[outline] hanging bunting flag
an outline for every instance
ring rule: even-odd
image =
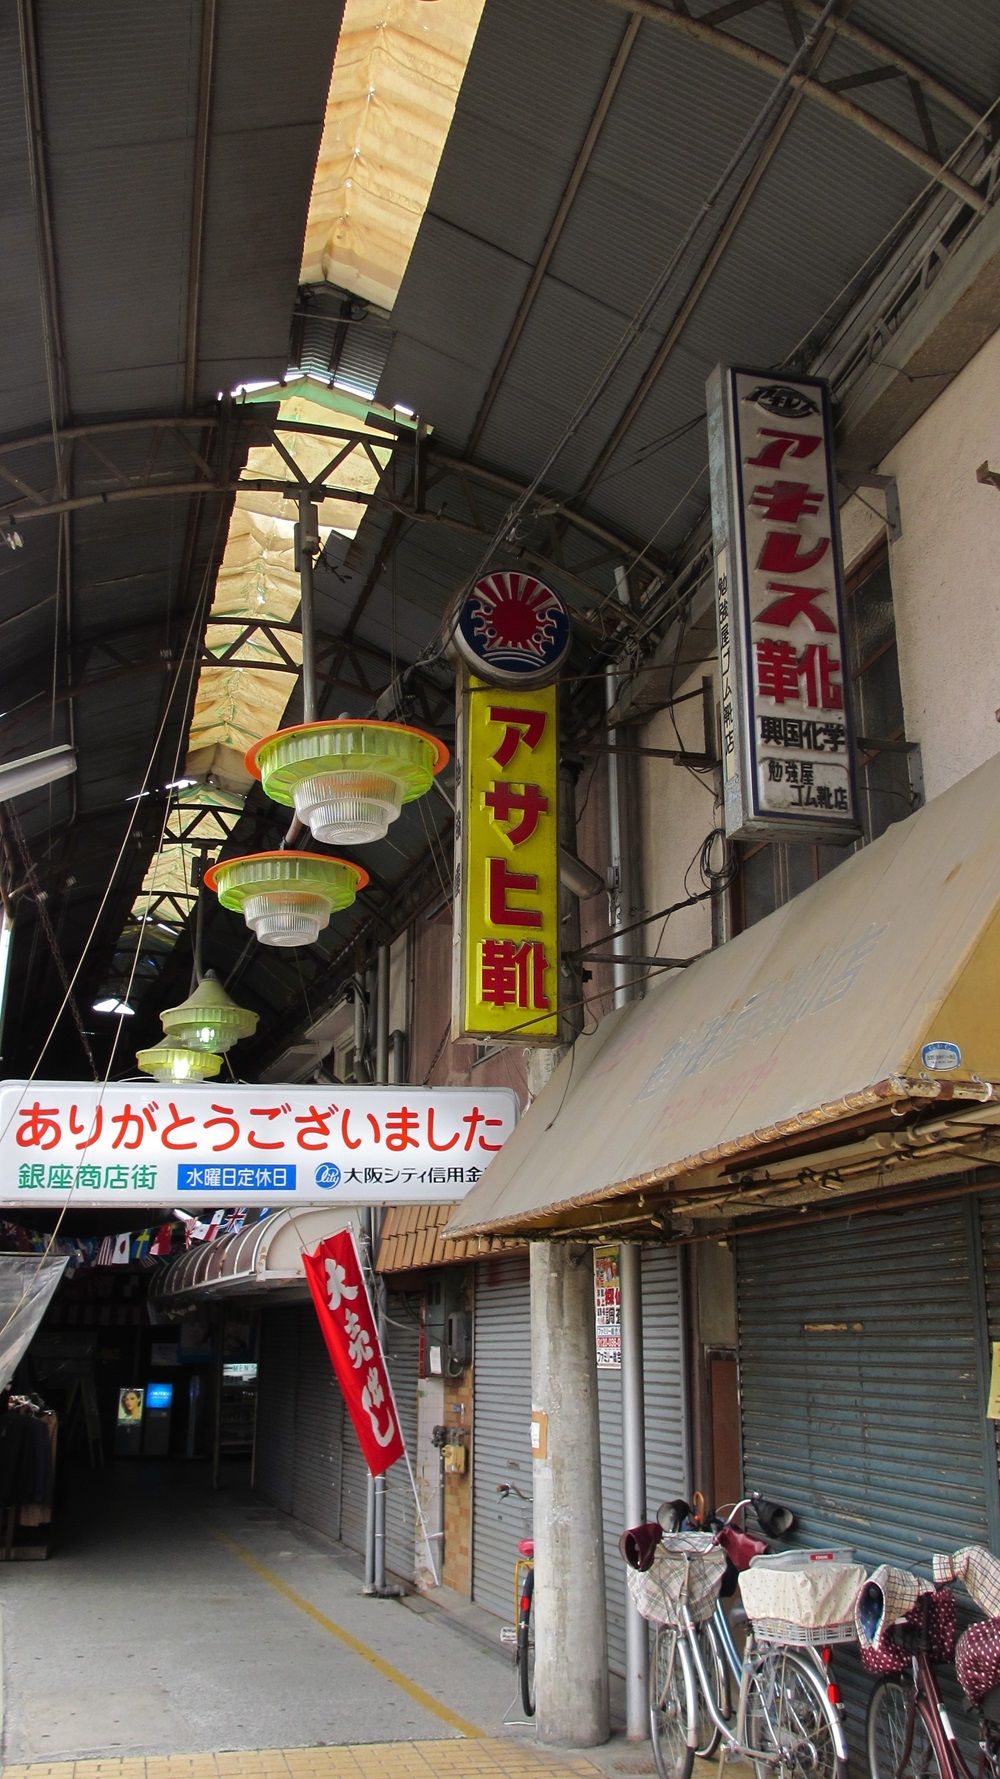
[[[353,1234],[345,1230],[322,1241],[311,1255],[303,1253],[303,1265],[326,1346],[369,1471],[377,1478],[404,1454],[405,1448],[399,1426],[396,1407]]]
[[[128,1265],[130,1258],[130,1236],[128,1231],[116,1236],[111,1261],[112,1265]]]
[[[156,1230],[150,1249],[151,1255],[156,1258],[164,1258],[170,1256],[172,1249],[173,1225],[168,1223],[161,1226]]]
[[[108,1235],[101,1242],[96,1255],[95,1266],[107,1266],[113,1263],[115,1248],[115,1239]]]

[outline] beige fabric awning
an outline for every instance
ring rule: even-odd
[[[556,1229],[681,1235],[707,1231],[729,1219],[1000,1160],[1000,1088],[1000,888],[1000,755],[743,935],[705,957],[639,1003],[606,1018],[592,1037],[581,1038],[448,1224],[449,1235],[542,1233]]]

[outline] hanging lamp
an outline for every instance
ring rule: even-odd
[[[164,1009],[160,1017],[166,1038],[193,1049],[224,1053],[241,1039],[253,1035],[258,1026],[258,1015],[236,1004],[210,969],[183,1003],[175,1007]]]
[[[222,1057],[205,1049],[192,1049],[166,1038],[155,1045],[137,1052],[136,1061],[141,1071],[165,1083],[198,1083],[217,1076],[222,1068]]]
[[[203,880],[209,890],[215,891],[223,908],[242,913],[247,924],[261,943],[283,948],[314,943],[332,914],[351,905],[369,880],[367,872],[353,863],[323,855],[289,851],[273,851],[218,862],[207,871]]]
[[[246,768],[261,781],[267,797],[291,808],[319,843],[334,845],[361,845],[382,839],[403,805],[425,794],[450,757],[448,749],[432,735],[408,725],[384,721],[345,718],[307,723],[281,730],[257,742],[246,754]]]

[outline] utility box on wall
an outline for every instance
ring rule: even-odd
[[[425,1377],[440,1376],[456,1378],[472,1364],[472,1315],[467,1307],[468,1273],[465,1268],[454,1268],[431,1275],[427,1282],[425,1302],[421,1365],[421,1375]]]

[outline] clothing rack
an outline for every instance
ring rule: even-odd
[[[49,1554],[52,1525],[58,1417],[37,1396],[12,1394],[0,1403],[0,1561],[45,1559]]]

